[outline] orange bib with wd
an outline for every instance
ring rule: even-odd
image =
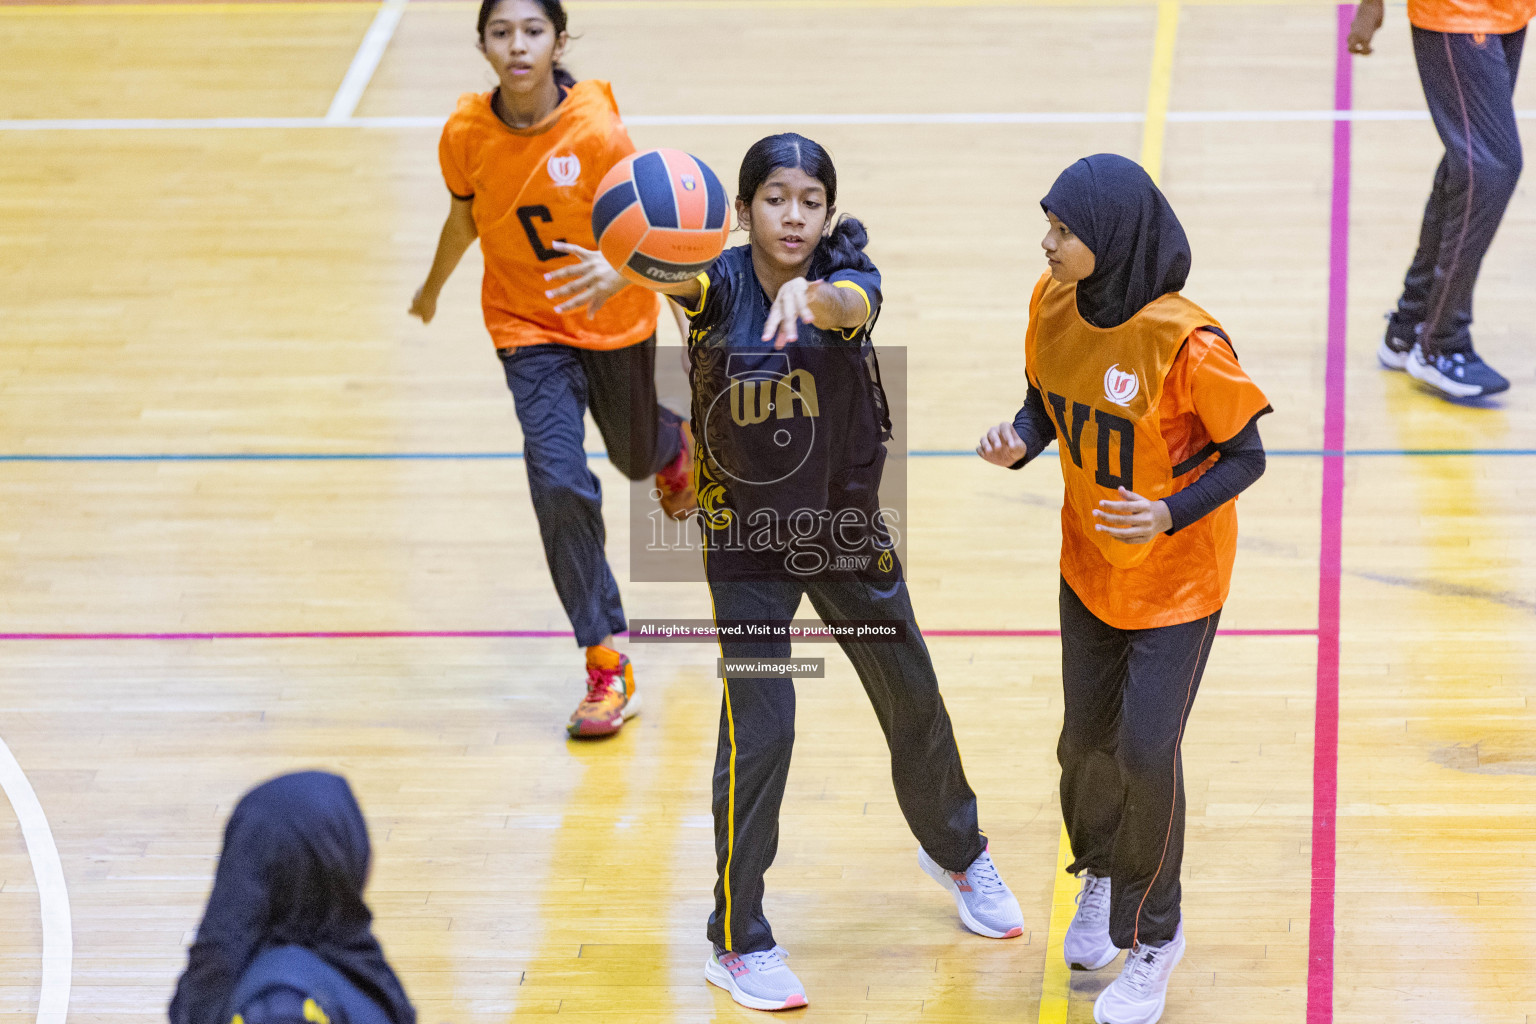
[[[1057,428],[1066,495],[1063,507],[1063,529],[1091,541],[1107,562],[1118,569],[1133,568],[1146,560],[1163,536],[1144,544],[1127,544],[1096,530],[1093,512],[1102,500],[1122,500],[1116,488],[1123,487],[1155,502],[1173,492],[1173,465],[1158,412],[1166,377],[1187,337],[1203,326],[1221,327],[1209,313],[1177,293],[1160,296],[1119,327],[1100,329],[1083,320],[1076,306],[1076,287],[1048,280],[1039,296],[1026,332],[1026,374],[1045,400]]]

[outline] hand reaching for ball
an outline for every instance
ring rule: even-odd
[[[551,248],[579,258],[576,263],[559,268],[545,275],[545,281],[570,281],[545,293],[546,297],[557,302],[553,311],[563,314],[586,306],[589,319],[608,301],[628,284],[600,253],[558,240],[550,242]]]

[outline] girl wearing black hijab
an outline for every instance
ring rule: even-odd
[[[1232,345],[1216,319],[1180,294],[1192,262],[1187,237],[1165,198],[1139,164],[1105,153],[1078,161],[1061,174],[1041,204],[1051,225],[1042,243],[1050,270],[1034,288],[1025,343],[1027,398],[1015,420],[990,429],[977,452],[991,463],[1017,470],[1058,439],[1065,486],[1060,602],[1065,708],[1058,757],[1062,768],[1061,802],[1074,857],[1068,870],[1083,877],[1078,910],[1065,939],[1065,959],[1075,969],[1099,969],[1128,948],[1125,967],[1094,1004],[1099,1024],[1151,1024],[1162,1015],[1169,975],[1184,951],[1179,878],[1185,826],[1180,742],[1227,595],[1235,555],[1237,495],[1262,474],[1266,462],[1255,421],[1271,407],[1240,367]]]
[[[170,1024],[314,1024],[416,1024],[415,1012],[370,929],[371,915],[362,898],[370,866],[370,845],[362,813],[345,779],[328,773],[308,772],[280,776],[257,787],[241,798],[228,823],[211,897],[169,1009]]]

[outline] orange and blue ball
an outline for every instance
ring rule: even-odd
[[[704,162],[680,150],[660,149],[632,154],[615,165],[601,181],[593,207],[592,226],[599,250],[622,276],[633,283],[655,289],[686,282],[705,270],[723,251],[729,230],[729,201],[720,180]]]

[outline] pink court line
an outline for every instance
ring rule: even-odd
[[[363,631],[223,631],[153,632],[54,632],[0,633],[0,641],[179,641],[301,639],[390,639],[443,638],[484,639],[573,638],[571,630],[509,630],[385,630]],[[924,637],[957,638],[1053,638],[1060,636],[1059,629],[938,629],[924,631]],[[1311,629],[1233,629],[1220,631],[1222,635],[1261,637],[1315,636],[1318,631]]]
[[[974,637],[978,638],[1001,637],[1060,637],[1060,631],[1051,629],[1025,630],[947,629],[922,630],[925,637]],[[1318,632],[1314,629],[1239,629],[1218,630],[1220,635],[1257,637],[1274,636],[1315,636]]]
[[[177,641],[267,639],[381,639],[404,638],[569,638],[574,635],[571,631],[541,630],[377,630],[373,631],[226,631],[150,632],[58,632],[0,633],[0,641]]]
[[[1332,1024],[1334,995],[1340,643],[1339,639],[1344,468],[1344,458],[1334,453],[1323,457],[1318,605],[1318,641],[1314,741],[1312,843],[1306,1024]],[[1327,341],[1325,367],[1324,450],[1342,452],[1346,433],[1346,359],[1351,153],[1351,121],[1335,120],[1333,134]],[[1335,109],[1347,112],[1352,106],[1352,62],[1346,44],[1354,12],[1353,4],[1342,3],[1337,7]]]

